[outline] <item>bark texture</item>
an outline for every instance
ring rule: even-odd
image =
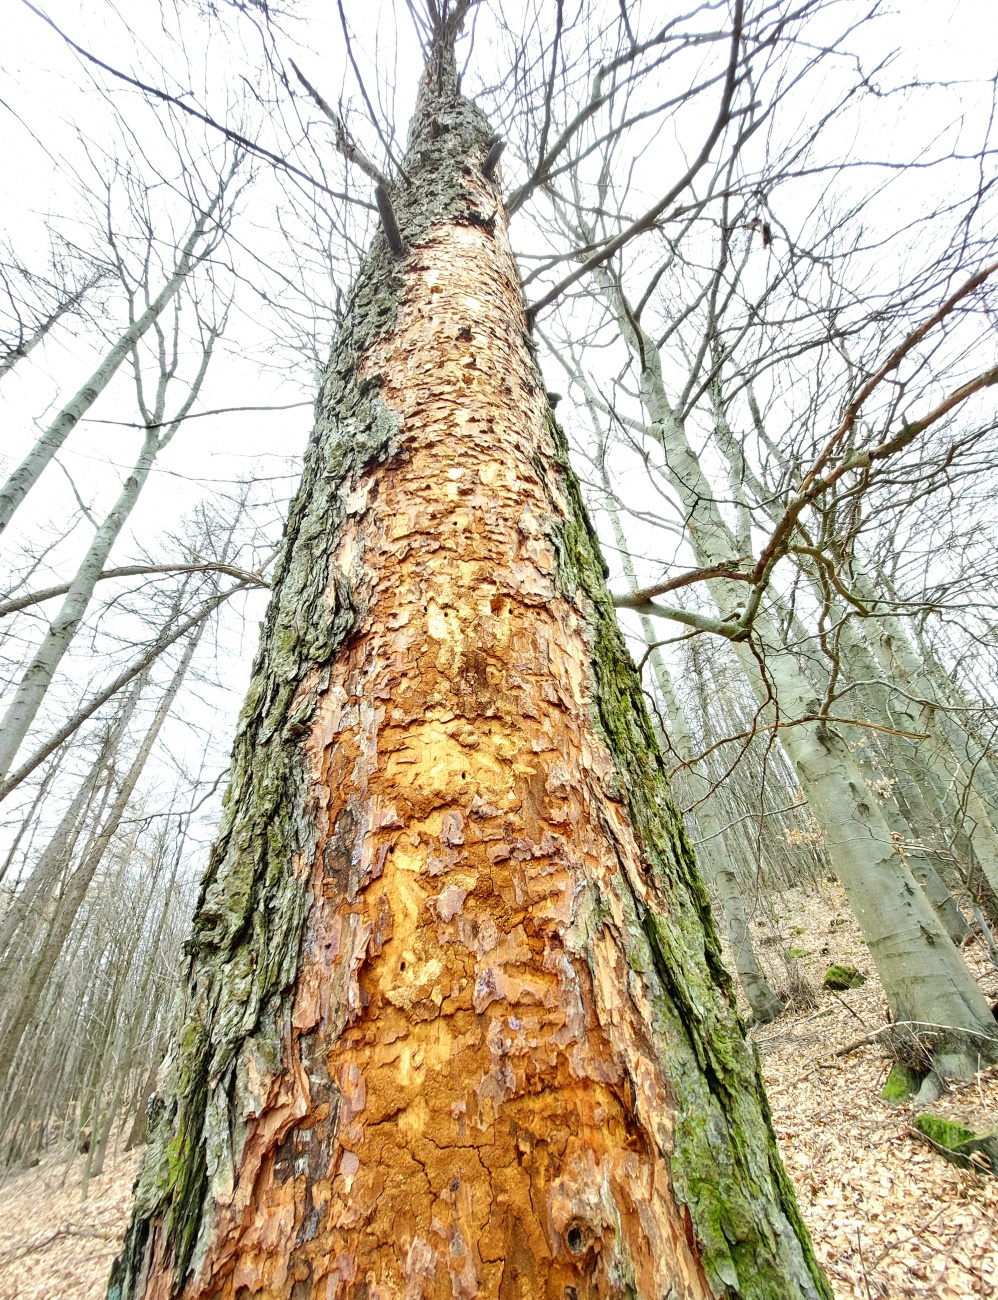
[[[742,1034],[699,876],[668,793],[663,762],[604,585],[604,566],[533,358],[499,190],[481,169],[495,138],[478,110],[457,95],[452,61],[440,52],[425,77],[405,166],[412,183],[391,195],[407,256],[395,259],[380,235],[354,293],[354,311],[332,357],[236,749],[226,817],[198,910],[165,1109],[153,1129],[126,1250],[112,1277],[109,1296],[395,1298],[828,1297],[777,1155],[754,1057]]]

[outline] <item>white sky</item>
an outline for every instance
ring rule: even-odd
[[[93,155],[112,140],[113,116],[81,62],[20,0],[4,0],[0,103],[5,164],[0,179],[4,239],[30,264],[43,257],[46,216],[68,232],[86,225],[78,186],[70,172],[85,168],[84,140]],[[171,557],[165,538],[208,492],[228,493],[238,477],[273,478],[275,496],[287,496],[312,417],[305,409],[220,416],[187,423],[159,462],[136,515],[115,549],[111,563],[127,563],[147,553],[161,561]],[[967,109],[980,109],[982,81],[998,69],[998,15],[993,0],[902,0],[858,42],[872,62],[878,51],[900,50],[894,77],[960,81],[891,126],[880,143],[885,155],[905,156]],[[278,405],[311,400],[311,366],[290,369],[287,356],[267,355],[275,326],[244,286],[232,329],[196,409],[249,405]],[[75,329],[61,332],[16,370],[0,390],[0,471],[17,462],[53,410],[87,375],[105,340]],[[110,8],[91,0],[40,0],[40,5],[64,30],[110,64],[140,70],[155,82],[158,57],[174,57],[159,21],[160,7],[146,0],[125,9],[131,37]],[[111,501],[137,442],[137,433],[108,424],[87,423],[76,430],[59,458],[84,499],[99,515]],[[227,752],[234,714],[245,686],[266,597],[257,594],[241,600],[244,622],[228,619],[220,689],[204,688],[214,707],[221,704],[215,758]],[[296,6],[299,49],[288,48],[329,98],[335,100],[343,81],[343,49],[333,4],[308,0]],[[361,49],[373,47],[377,31],[399,82],[399,116],[406,116],[419,64],[417,47],[403,10],[397,57],[389,48],[394,6],[349,0],[347,10]],[[76,508],[64,473],[53,465],[8,532],[2,562],[12,563],[26,541],[35,543]],[[255,50],[196,37],[196,63],[211,86],[238,86],[242,67],[255,67]],[[246,201],[241,237],[268,256],[281,256],[268,225],[279,190],[265,176]],[[103,420],[134,421],[136,403],[124,370],[90,415]],[[115,92],[116,101],[127,103],[136,134],[169,170],[168,150],[155,142],[151,111],[127,92]],[[87,529],[82,526],[50,560],[49,571],[65,573],[85,545]],[[192,733],[172,724],[164,746],[188,757],[197,747]],[[484,79],[497,75],[485,37],[476,49]],[[100,669],[79,646],[74,653],[74,673],[83,676]],[[204,34],[193,5],[185,13],[184,30]],[[205,716],[193,693],[185,706],[192,724]],[[161,765],[153,783],[168,792],[169,768]],[[153,197],[162,212],[171,210],[168,193]],[[210,107],[221,116],[225,101],[213,96]],[[252,260],[246,255],[239,269],[251,278]],[[551,387],[563,389],[561,377],[552,373]]]

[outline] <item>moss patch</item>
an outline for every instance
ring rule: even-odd
[[[551,519],[561,590],[581,607],[590,627],[596,725],[616,761],[618,780],[613,796],[624,802],[645,855],[648,877],[661,905],[650,911],[632,892],[629,922],[632,968],[650,973],[661,1040],[670,1044],[665,1065],[678,1095],[671,1173],[675,1193],[690,1213],[706,1274],[715,1293],[743,1300],[783,1300],[806,1296],[833,1296],[817,1261],[779,1154],[755,1055],[736,1009],[731,978],[724,966],[707,893],[669,789],[666,765],[652,726],[639,677],[623,639],[605,581],[607,569],[569,457],[565,436],[551,415],[549,429],[561,493],[570,505],[566,516],[553,499]]]
[[[998,1134],[978,1135],[957,1122],[929,1114],[923,1114],[916,1117],[914,1126],[944,1158],[962,1168],[993,1174],[998,1172]]]
[[[348,640],[358,620],[360,597],[330,564],[346,517],[346,490],[365,470],[398,454],[395,419],[380,400],[380,380],[360,374],[362,358],[377,339],[395,328],[406,270],[379,230],[344,307],[341,325],[317,397],[315,427],[306,450],[302,481],[291,505],[250,686],[240,718],[218,837],[211,854],[188,943],[162,1123],[152,1133],[138,1181],[135,1212],[110,1294],[131,1296],[155,1231],[161,1233],[164,1257],[171,1261],[175,1292],[196,1259],[214,1179],[224,1185],[239,1157],[244,1125],[234,1101],[237,1060],[246,1053],[276,1072],[282,1068],[282,1044],[290,1039],[290,1017],[308,903],[307,882],[317,844],[300,744],[324,685],[322,669]],[[488,222],[465,179],[486,154],[495,136],[482,111],[457,93],[452,51],[443,50],[423,81],[404,165],[406,180],[392,187],[393,209],[406,246],[414,249],[434,226],[444,221]]]
[[[823,981],[823,987],[827,989],[842,991],[861,987],[866,981],[866,977],[855,968],[843,965],[833,964],[826,969]]]
[[[897,1105],[903,1104],[918,1091],[923,1077],[916,1069],[896,1061],[892,1066],[880,1095],[887,1101]]]

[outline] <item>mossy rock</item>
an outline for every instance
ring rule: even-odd
[[[823,988],[837,991],[858,988],[865,983],[866,977],[859,971],[853,967],[835,964],[831,964],[826,970],[823,981]]]
[[[929,1114],[923,1114],[916,1117],[914,1126],[944,1158],[964,1169],[971,1169],[981,1173],[998,1173],[998,1134],[979,1135],[956,1122]]]
[[[903,1104],[918,1091],[923,1077],[916,1069],[896,1061],[892,1067],[882,1090],[881,1096],[887,1101],[897,1105]]]

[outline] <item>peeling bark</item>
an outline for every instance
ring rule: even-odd
[[[411,183],[390,196],[408,254],[397,261],[381,234],[354,292],[354,311],[331,359],[236,750],[226,816],[197,912],[165,1112],[153,1127],[131,1230],[110,1284],[110,1297],[440,1298],[829,1297],[779,1162],[753,1053],[745,1041],[699,879],[666,783],[664,764],[605,589],[603,562],[534,361],[499,192],[482,168],[495,135],[475,107],[458,97],[452,61],[440,50],[423,84],[405,167]]]

